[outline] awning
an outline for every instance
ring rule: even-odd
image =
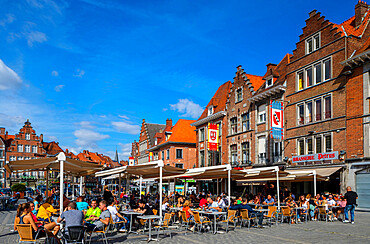
[[[311,179],[312,179],[313,171],[316,171],[317,179],[318,180],[327,180],[329,176],[330,176],[342,168],[342,166],[337,166],[333,167],[320,167],[322,168],[314,167],[307,168],[293,169],[288,169],[284,171],[287,172],[291,175],[295,175],[296,177],[296,181],[302,180],[303,181],[306,179],[304,178]]]
[[[115,175],[116,177],[117,178],[118,178],[120,173],[125,173],[126,169],[129,166],[123,166],[119,167],[111,169],[100,171],[95,173],[95,175],[96,177],[111,176]]]
[[[160,167],[157,162],[152,162],[154,163],[149,163],[141,164],[133,166],[128,166],[125,171],[127,174],[139,176],[143,178],[143,179],[152,178],[156,178],[160,176],[159,169]],[[171,166],[165,165],[162,168],[162,177],[177,175],[185,173],[185,171],[187,170]]]
[[[49,158],[44,158],[25,160],[11,161],[5,165],[7,171],[11,172],[18,171],[42,171],[47,170],[60,171],[60,164],[57,157],[47,157]],[[104,166],[94,163],[88,162],[71,159],[68,157],[64,163],[64,172],[71,174],[75,176],[84,176],[89,175],[101,170]]]

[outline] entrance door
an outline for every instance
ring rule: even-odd
[[[365,172],[367,173],[358,173],[356,176],[356,191],[358,195],[358,199],[357,204],[358,202],[358,207],[362,208],[366,208],[370,209],[370,172]]]

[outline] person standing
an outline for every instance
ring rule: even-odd
[[[353,191],[352,190],[350,186],[347,187],[347,191],[344,196],[344,198],[348,201],[344,210],[345,218],[344,223],[348,223],[350,222],[348,219],[348,211],[350,211],[351,217],[351,223],[354,224],[354,214],[356,203],[356,201],[358,197],[357,193]]]

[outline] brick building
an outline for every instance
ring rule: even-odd
[[[154,140],[156,145],[148,149],[148,151],[153,153],[153,160],[163,160],[164,164],[180,168],[190,169],[191,168],[196,167],[196,136],[195,127],[190,125],[196,120],[191,120],[179,119],[176,124],[172,128],[172,120],[167,120],[167,125],[164,131],[156,133]],[[170,130],[166,130],[167,128],[171,128]]]
[[[285,155],[290,158],[299,155],[334,153],[338,159],[330,160],[305,161],[301,160],[291,162],[290,167],[294,167],[310,169],[329,168],[334,169],[329,182],[323,183],[322,188],[334,192],[339,191],[338,187],[340,184],[342,193],[346,185],[351,185],[355,187],[354,181],[350,181],[349,170],[352,166],[347,164],[355,158],[364,158],[364,150],[362,116],[368,114],[368,110],[364,109],[364,86],[367,91],[368,84],[364,84],[363,69],[358,68],[351,71],[351,62],[349,61],[364,44],[368,40],[370,33],[368,25],[369,21],[369,6],[362,1],[355,5],[355,15],[341,24],[333,24],[315,10],[310,12],[299,41],[287,66],[287,75],[286,79],[287,85],[285,96],[286,102],[285,116],[286,124],[286,130],[284,143]],[[296,186],[299,192],[312,192],[310,184],[302,184]]]
[[[196,163],[197,161],[196,167],[201,167],[219,165],[228,163],[226,136],[228,133],[227,123],[226,108],[226,104],[228,97],[229,92],[233,84],[229,81],[219,87],[215,94],[210,101],[200,117],[197,121],[191,124],[192,126],[196,127],[196,140],[197,148]],[[218,151],[212,151],[208,150],[207,146],[208,138],[207,132],[209,123],[217,124],[219,129],[219,147]]]
[[[233,167],[248,166],[257,162],[256,158],[254,157],[256,148],[255,136],[256,116],[254,105],[249,100],[263,84],[263,80],[261,76],[246,74],[240,65],[238,67],[228,97],[226,105],[226,113],[227,111],[226,122],[227,133],[226,135],[227,149],[223,151],[227,156],[227,162],[230,162]],[[266,106],[263,110],[266,111]]]

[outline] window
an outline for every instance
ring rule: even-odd
[[[31,146],[29,145],[25,145],[25,151],[26,153],[30,153],[31,151]]]
[[[208,109],[208,116],[213,114],[214,112],[214,107],[213,106],[209,106]]]
[[[266,82],[266,88],[271,87],[273,84],[273,78],[269,78],[271,79],[267,79]]]
[[[258,108],[258,123],[262,123],[266,122],[266,106],[264,103],[262,106],[261,104]]]
[[[307,146],[307,154],[312,154],[314,153],[313,148],[313,142],[312,138],[307,138],[307,142],[306,140]]]
[[[304,104],[301,104],[297,106],[298,108],[298,125],[303,125],[304,123]]]
[[[167,155],[166,159],[169,160],[170,158],[170,151],[171,150],[167,149]]]
[[[24,160],[30,160],[32,158],[28,157],[25,157]]]
[[[281,162],[282,160],[282,143],[281,141],[279,142],[274,142],[273,153],[273,161],[274,163]]]
[[[37,153],[37,146],[32,146],[32,153]]]
[[[158,138],[155,138],[154,143],[156,146],[158,142]]]
[[[248,164],[250,160],[249,157],[250,153],[249,148],[249,142],[244,142],[246,143],[242,143],[242,164]]]
[[[23,145],[19,144],[17,147],[17,151],[19,152],[23,152]]]
[[[299,140],[298,143],[298,155],[304,155],[305,154],[304,151],[304,140]]]
[[[230,121],[230,134],[233,135],[231,134],[236,134],[237,132],[237,118],[235,117],[236,118],[231,118]]]
[[[183,169],[183,164],[181,163],[177,163],[176,162],[175,167]]]
[[[202,141],[204,141],[205,137],[205,132],[204,128],[203,128],[199,130],[199,139],[200,143]]]
[[[320,33],[306,39],[306,54],[309,54],[316,50],[320,48],[321,45],[320,40]]]
[[[235,103],[239,102],[243,100],[243,95],[242,90],[243,92],[242,88],[240,88],[236,90]]]
[[[263,135],[262,137],[258,137],[258,160],[260,164],[266,162],[266,139]]]
[[[4,157],[4,150],[0,150],[0,158]]]
[[[298,91],[312,86],[320,83],[324,80],[325,81],[329,79],[331,79],[331,58],[330,58],[323,61],[318,62],[313,65],[308,66],[305,70],[301,70],[296,73],[297,81],[297,89]],[[323,66],[324,68],[324,73],[323,75],[322,68]]]
[[[322,153],[322,138],[323,137],[319,136],[315,138],[315,143],[316,153]]]
[[[321,101],[321,99],[317,99],[319,100],[315,100],[315,115],[316,121],[321,121],[322,117]]]
[[[28,133],[25,134],[25,139],[28,140],[30,140],[30,134]]]
[[[183,157],[183,149],[176,149],[176,159],[182,159]]]
[[[161,157],[162,155],[161,159],[164,160],[165,156],[164,155],[165,152],[163,151],[160,153],[162,153]]]
[[[332,139],[331,135],[325,135],[325,152],[331,152],[332,150]]]
[[[200,150],[199,159],[200,167],[204,167],[205,165],[205,159],[204,150],[202,150],[201,152]]]
[[[10,156],[9,159],[9,161],[15,161],[16,159],[16,157],[14,156]]]
[[[230,150],[231,160],[230,158],[231,164],[233,164],[237,163],[238,159],[237,161],[237,145],[232,145],[230,146]]]
[[[312,106],[312,102],[307,102],[306,105],[306,123],[310,123],[313,122],[313,117],[312,108],[313,110]]]
[[[314,66],[315,68],[315,76],[316,84],[317,84],[321,83],[322,79],[322,74],[321,63],[318,64]]]
[[[324,61],[324,70],[325,74],[324,76],[324,80],[327,80],[331,78],[331,59],[328,59]]]
[[[313,100],[309,100],[303,103],[297,105],[297,123],[298,125],[302,125],[310,123],[317,121],[320,121],[324,119],[328,119],[332,118],[332,102],[331,95],[323,97]],[[324,108],[323,110],[323,106],[324,104]]]
[[[249,116],[250,117],[249,113],[245,113],[247,114],[242,115],[242,131],[244,132],[248,130],[250,130],[250,120]]]
[[[331,96],[326,97],[324,98],[325,104],[325,108],[324,106],[325,112],[324,110],[325,119],[327,119],[331,118],[332,113],[331,112]]]
[[[18,160],[23,160],[23,157],[22,156],[18,156],[17,159]]]

